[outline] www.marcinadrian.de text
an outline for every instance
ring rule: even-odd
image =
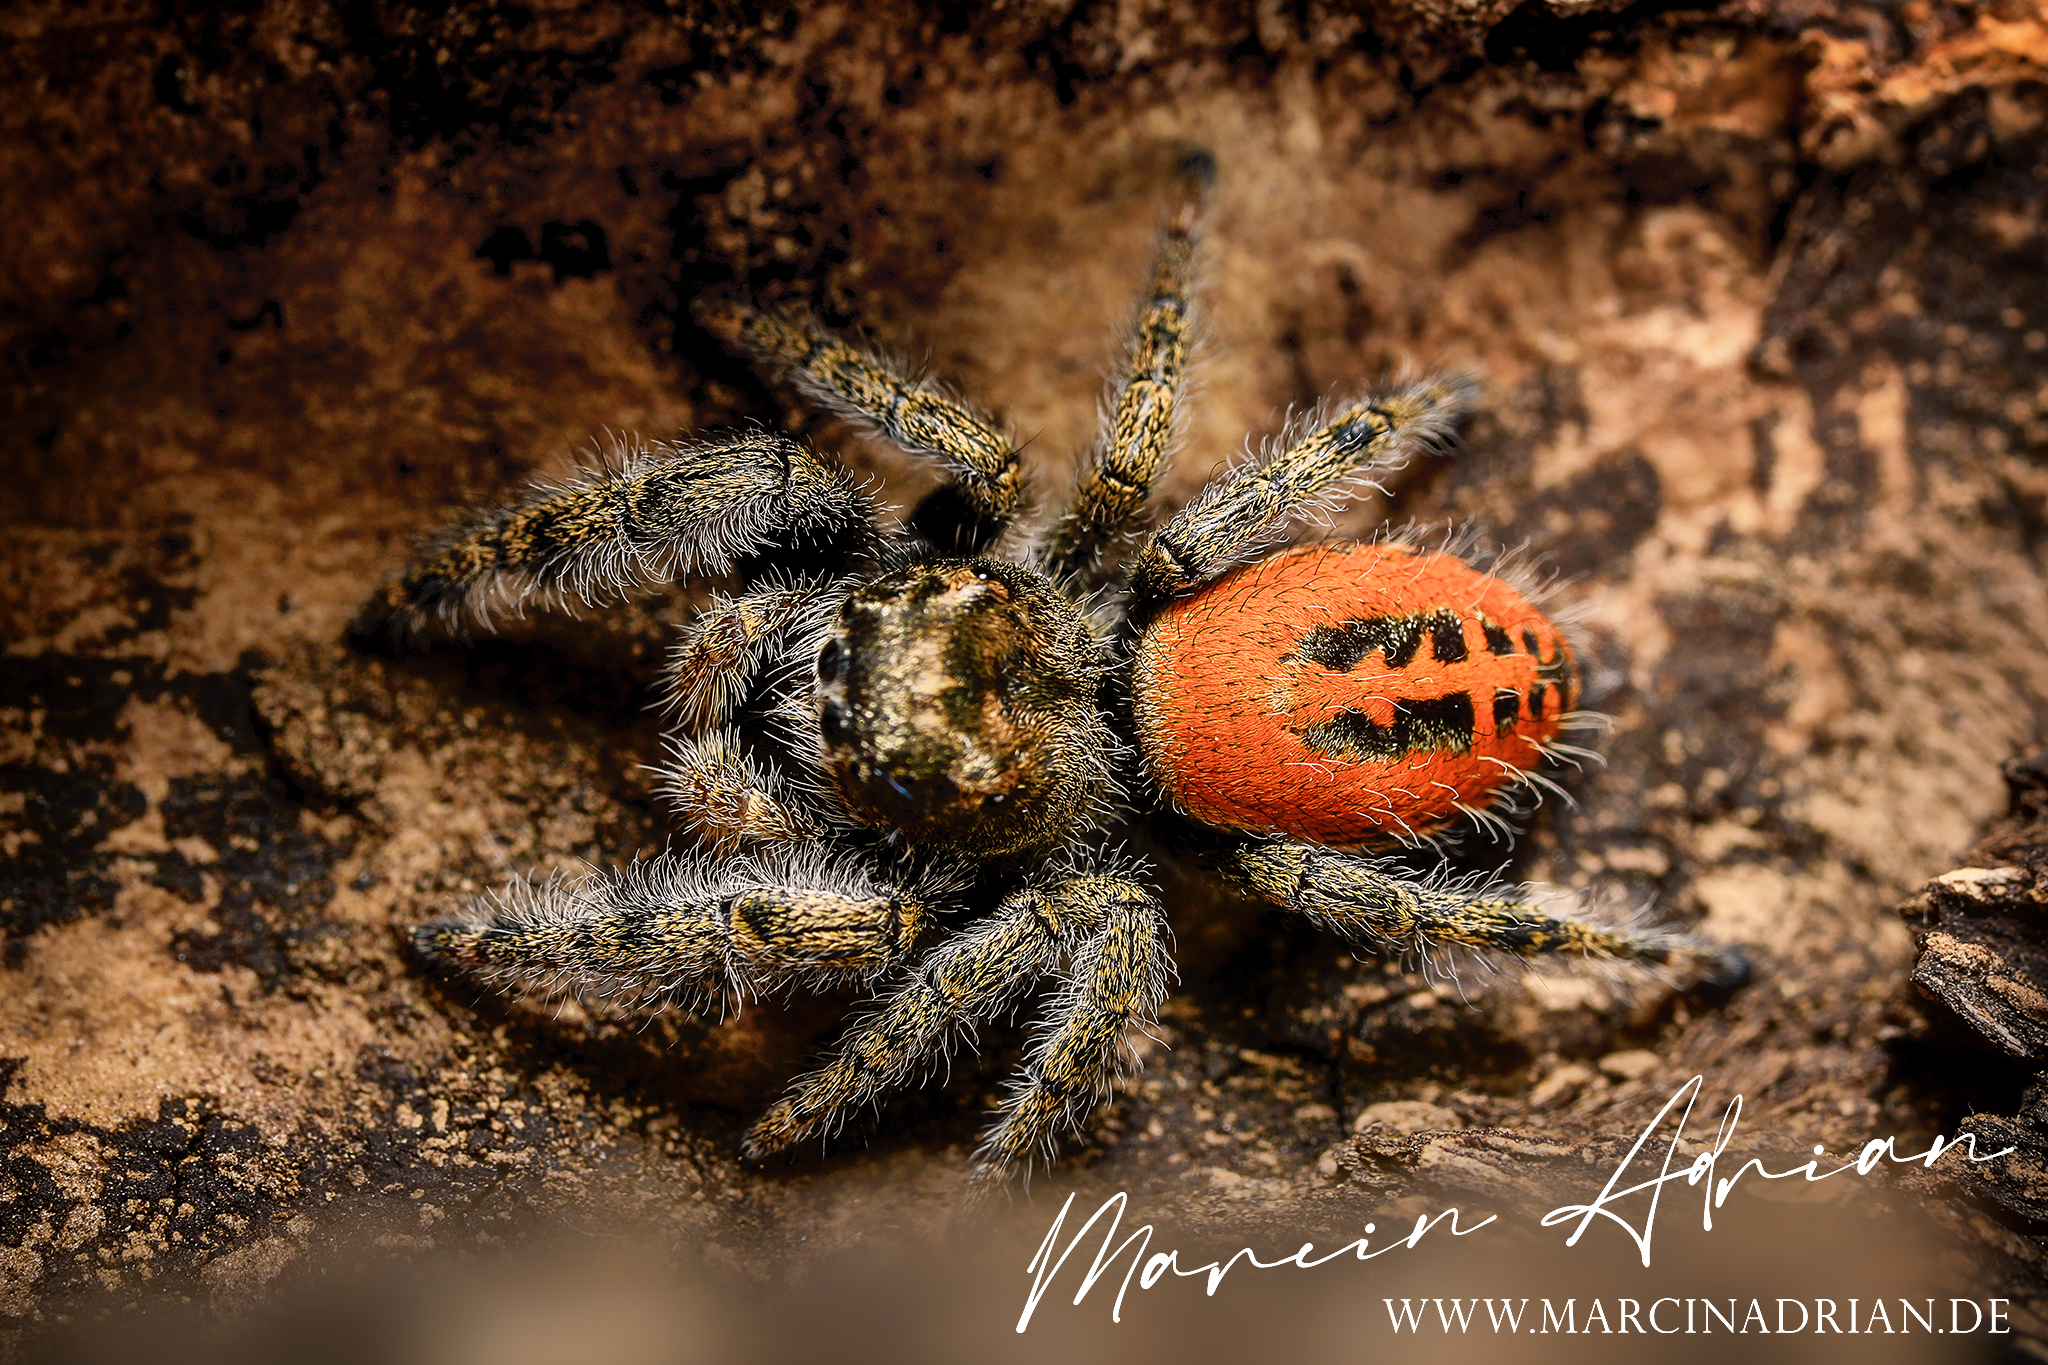
[[[2009,1298],[1926,1300],[1870,1298],[1757,1299],[1680,1297],[1591,1299],[1535,1300],[1525,1299],[1383,1299],[1395,1334],[1466,1334],[1475,1329],[1500,1334],[1800,1334],[1893,1334],[1919,1332],[1929,1334],[2009,1333]]]

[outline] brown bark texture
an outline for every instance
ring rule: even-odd
[[[2048,797],[2048,568],[2048,21],[2034,4],[1439,0],[801,5],[571,3],[128,5],[18,4],[2,16],[0,449],[0,1351],[28,1355],[76,1322],[185,1306],[214,1322],[257,1311],[332,1267],[462,1260],[605,1229],[701,1286],[819,1284],[840,1260],[936,1247],[979,1129],[1028,1036],[1016,1022],[829,1149],[754,1172],[736,1159],[743,1128],[829,1038],[854,997],[777,999],[720,1022],[522,1005],[425,971],[405,931],[516,875],[628,860],[676,838],[642,766],[660,753],[660,664],[703,584],[387,658],[345,644],[349,617],[425,533],[568,465],[607,429],[658,436],[759,422],[830,448],[905,511],[937,474],[798,403],[696,327],[688,303],[713,288],[810,308],[930,367],[1026,435],[1031,480],[1056,497],[1088,445],[1178,156],[1207,147],[1221,170],[1204,252],[1199,389],[1156,506],[1172,507],[1295,410],[1415,366],[1469,369],[1486,389],[1457,458],[1423,462],[1336,527],[1360,535],[1385,519],[1470,520],[1558,572],[1613,731],[1514,847],[1468,844],[1458,858],[1637,904],[1752,951],[1756,978],[1723,998],[1567,973],[1435,985],[1165,866],[1182,978],[1137,1074],[1018,1208],[1033,1239],[1070,1187],[1202,1230],[1350,1229],[1374,1211],[1456,1203],[1546,1209],[1587,1188],[1684,1080],[1743,1099],[1746,1142],[1800,1159],[1897,1133],[1901,1152],[1971,1128],[2018,1150],[1996,1162],[1887,1167],[1863,1237],[1913,1236],[1939,1293],[2009,1296],[2017,1351],[2048,1352]]]

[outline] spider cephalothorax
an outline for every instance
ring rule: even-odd
[[[1088,815],[1108,766],[1094,700],[1103,665],[1103,649],[1079,611],[1043,575],[996,558],[930,560],[878,575],[846,596],[818,656],[816,694],[824,765],[841,799],[860,822],[975,856],[998,856],[1054,846]]]
[[[700,848],[573,880],[521,883],[415,935],[429,957],[519,985],[714,1010],[784,986],[852,980],[877,989],[823,1065],[795,1082],[746,1139],[755,1158],[834,1130],[859,1108],[934,1072],[960,1040],[1052,979],[1028,1055],[981,1150],[969,1191],[984,1196],[1097,1107],[1126,1057],[1125,1034],[1153,1019],[1171,974],[1171,933],[1144,866],[1100,849],[1116,822],[1148,822],[1159,845],[1199,854],[1242,890],[1298,912],[1369,953],[1568,954],[1733,981],[1743,969],[1735,949],[1555,908],[1563,898],[1478,879],[1406,872],[1369,851],[1431,838],[1463,819],[1495,822],[1508,797],[1534,783],[1576,714],[1580,673],[1562,632],[1502,576],[1404,538],[1271,550],[1291,523],[1356,494],[1421,450],[1443,447],[1474,391],[1453,377],[1336,405],[1297,428],[1271,457],[1226,470],[1156,530],[1140,535],[1147,494],[1171,446],[1187,363],[1194,232],[1213,168],[1192,156],[1164,233],[1102,438],[1063,514],[1029,534],[1016,444],[970,405],[799,318],[707,303],[698,319],[823,403],[953,476],[911,523],[928,530],[938,506],[957,511],[943,551],[916,534],[880,529],[869,496],[834,465],[785,437],[757,432],[691,445],[624,446],[609,464],[444,534],[369,606],[359,628],[389,634],[546,595],[587,599],[649,579],[765,566],[698,616],[673,655],[673,732],[661,785]],[[806,569],[774,561],[798,541],[835,563]]]

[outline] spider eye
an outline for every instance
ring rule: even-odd
[[[818,681],[827,685],[836,683],[841,677],[845,660],[843,647],[837,638],[827,639],[820,651],[816,665]]]
[[[829,701],[821,708],[820,719],[821,732],[826,744],[836,748],[846,746],[850,739],[844,709],[836,702]]]

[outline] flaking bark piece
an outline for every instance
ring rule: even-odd
[[[1932,880],[1901,909],[1916,935],[1920,953],[1911,979],[1925,997],[1939,1002],[1994,1048],[2014,1058],[2036,1062],[2048,1061],[2048,755],[2036,753],[2008,762],[2005,773],[2011,794],[2011,812],[2006,822],[1972,852],[1966,864]]]

